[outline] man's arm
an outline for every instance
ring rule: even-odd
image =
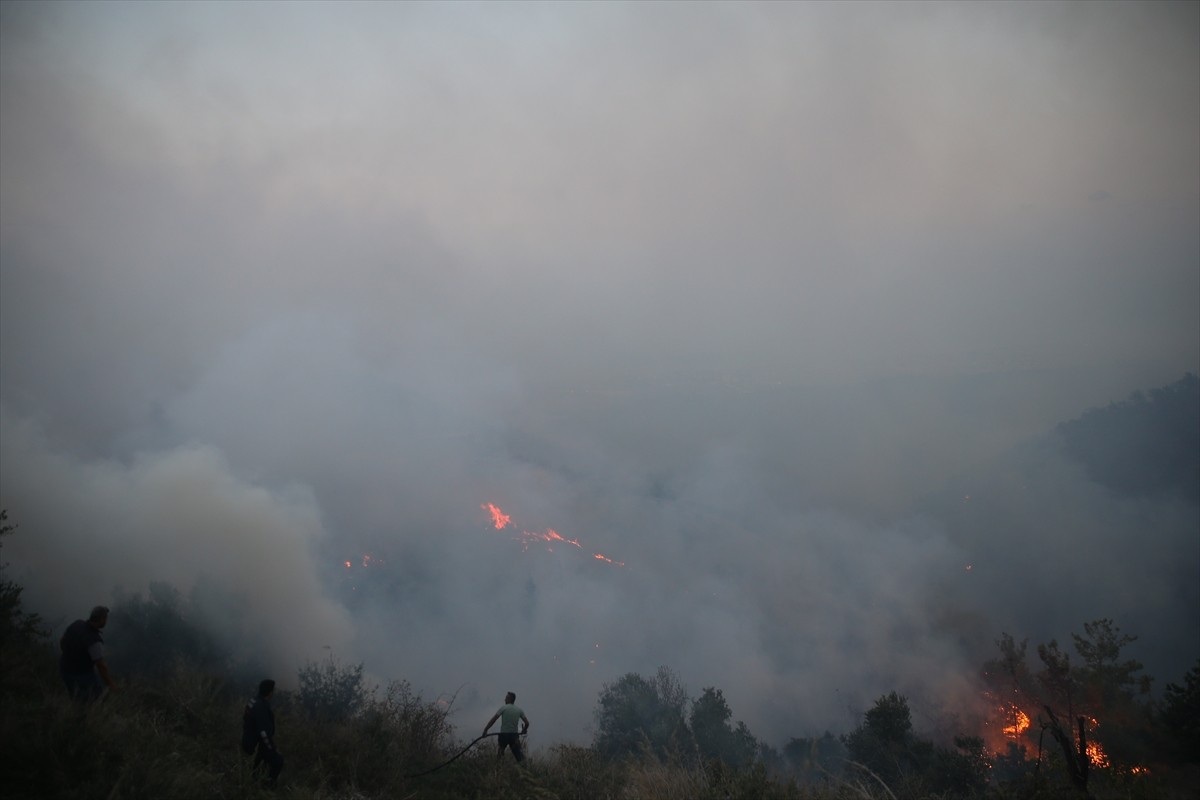
[[[520,716],[522,723],[523,723],[521,733],[523,734],[527,732],[529,725],[529,721],[523,711]]]
[[[116,691],[117,687],[115,681],[111,676],[104,658],[102,657],[93,662],[99,675],[110,691]]]
[[[487,723],[483,731],[483,735],[487,735],[490,728],[499,718],[499,712],[498,712],[492,716],[492,717]]]
[[[254,725],[257,730],[261,742],[269,749],[274,750],[274,746],[268,731],[269,721],[269,713],[263,703],[260,702],[255,704],[252,713]]]

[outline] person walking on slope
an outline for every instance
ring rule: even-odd
[[[256,771],[264,761],[269,767],[269,785],[274,786],[285,762],[275,745],[275,720],[269,701],[275,687],[275,681],[266,678],[260,682],[257,695],[246,704],[243,714],[243,732],[241,746],[246,755],[255,754],[253,767]]]
[[[103,606],[94,606],[87,620],[77,620],[68,626],[60,640],[60,672],[70,697],[84,703],[89,703],[99,698],[103,691],[102,683],[114,692],[117,687],[109,672],[104,655],[104,643],[100,632],[107,624],[109,609]]]
[[[523,710],[515,705],[516,695],[512,692],[508,692],[505,697],[505,704],[499,708],[486,725],[483,731],[484,736],[499,718],[501,725],[498,741],[497,758],[502,758],[505,748],[510,748],[517,762],[522,762],[524,758],[519,737],[527,732],[529,725],[529,721]],[[522,723],[518,734],[518,722]]]

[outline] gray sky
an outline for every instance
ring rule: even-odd
[[[828,4],[8,3],[0,6],[0,406],[3,505],[24,530],[4,548],[30,599],[66,622],[112,591],[167,579],[186,592],[200,579],[255,598],[238,635],[260,636],[281,674],[327,647],[382,679],[406,677],[427,694],[457,691],[467,730],[512,688],[548,737],[583,739],[601,683],[670,664],[691,688],[722,687],[738,716],[766,739],[846,728],[877,694],[901,688],[933,707],[963,705],[972,671],[1000,632],[1063,637],[1094,617],[1112,616],[1173,670],[1200,653],[1200,642],[1173,640],[1170,624],[1195,611],[1196,574],[1046,608],[1003,587],[1126,586],[1132,557],[1143,575],[1162,575],[1194,541],[1194,510],[1112,500],[1065,462],[1038,462],[1043,487],[985,547],[994,563],[974,566],[979,540],[917,507],[966,473],[998,488],[1013,477],[1005,458],[1061,420],[1200,369],[1200,8],[1195,4]],[[528,531],[553,529],[627,565],[604,565],[574,547],[528,550],[488,525],[480,503],[496,502]],[[1069,548],[1088,537],[1103,543],[1070,570],[1037,572],[1036,546]],[[1163,531],[1162,548],[1128,553],[1119,544],[1151,520]]]

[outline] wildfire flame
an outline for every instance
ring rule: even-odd
[[[993,754],[1000,755],[1014,752],[1024,752],[1026,736],[1032,724],[1032,719],[1017,701],[1000,698],[985,690],[984,695],[991,710],[985,723],[983,732],[986,749]]]
[[[536,542],[544,542],[548,544],[548,550],[553,551],[553,543],[560,543],[569,544],[581,549],[581,546],[577,539],[566,539],[552,529],[547,529],[544,533],[540,533],[527,531],[522,532],[521,538],[523,550],[527,550],[529,545]]]
[[[1086,754],[1091,765],[1098,768],[1108,768],[1111,762],[1098,741],[1089,738],[1086,749]],[[1092,732],[1099,727],[1099,723],[1097,719],[1093,717],[1088,717],[1089,727]]]
[[[1086,750],[1089,762],[1093,766],[1099,768],[1106,768],[1110,766],[1110,762],[1108,757],[1098,742],[1093,741],[1089,741]]]
[[[986,690],[984,696],[997,716],[986,724],[985,738],[987,750],[997,755],[1008,752],[1025,754],[1025,739],[1032,726],[1031,717],[1018,703],[998,697]],[[1095,717],[1085,716],[1084,720],[1087,734],[1086,756],[1091,767],[1098,769],[1113,769],[1112,761],[1099,741],[1093,738],[1093,734],[1101,725]],[[1127,767],[1129,775],[1148,775],[1151,771],[1143,765]]]
[[[481,508],[490,513],[495,529],[499,530],[511,524],[511,517],[503,513],[499,507],[489,502],[481,505]]]
[[[517,541],[521,542],[523,551],[527,551],[531,544],[544,544],[547,550],[552,552],[557,544],[570,545],[582,550],[583,546],[578,539],[570,539],[563,536],[550,527],[543,532],[522,530],[520,536],[512,538]],[[495,503],[487,502],[479,506],[489,514],[491,525],[497,530],[501,530],[511,525],[511,516],[504,513]],[[615,560],[602,553],[592,553],[594,559],[615,566],[625,567],[625,562]]]
[[[1015,739],[1021,736],[1030,726],[1030,719],[1028,715],[1014,704],[1006,713],[1006,718],[1011,720],[1011,724],[1004,726],[1002,732],[1009,737]]]

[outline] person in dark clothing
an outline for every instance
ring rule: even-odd
[[[103,606],[95,606],[86,620],[77,620],[68,626],[60,640],[60,673],[70,697],[88,704],[100,697],[105,687],[114,692],[117,687],[109,672],[104,655],[104,643],[100,632],[106,625],[110,609]]]
[[[255,755],[253,767],[256,771],[265,761],[269,769],[269,785],[274,785],[283,767],[284,760],[275,744],[275,720],[269,701],[275,687],[275,680],[265,679],[260,682],[257,695],[246,704],[243,714],[243,732],[241,746],[246,755]]]
[[[502,721],[498,741],[497,758],[501,758],[506,748],[510,748],[517,762],[524,761],[524,756],[519,737],[527,732],[529,725],[529,721],[523,710],[515,705],[516,695],[512,692],[508,692],[505,697],[505,703],[493,716],[485,726],[483,733],[486,737],[491,727],[498,720]],[[520,731],[518,734],[518,723],[520,723]]]

